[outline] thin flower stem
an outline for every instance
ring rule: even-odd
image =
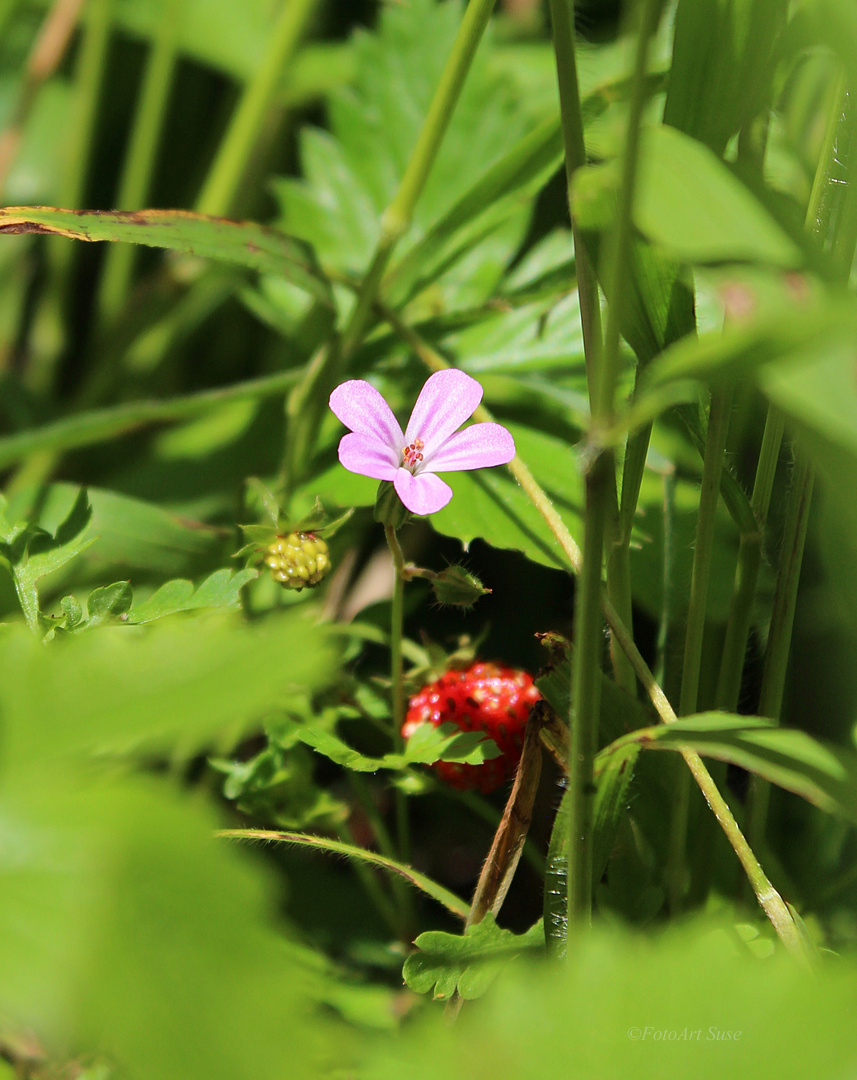
[[[315,440],[319,417],[329,390],[337,380],[349,357],[365,338],[384,274],[397,242],[410,225],[416,205],[428,179],[496,0],[470,0],[413,151],[406,166],[398,191],[382,216],[380,236],[347,323],[341,335],[318,353],[308,365],[303,380],[290,397],[287,408],[288,420],[287,442],[281,485],[286,493],[306,459]]]
[[[722,653],[716,700],[717,707],[732,712],[737,708],[759,570],[761,565],[766,526],[774,478],[781,448],[784,427],[782,415],[775,408],[768,408],[751,502],[758,527],[751,533],[745,533],[741,536],[725,640]]]
[[[799,582],[813,489],[813,472],[805,455],[796,450],[794,472],[786,510],[786,519],[779,565],[775,597],[766,653],[759,707],[760,714],[779,721],[781,716]],[[769,786],[757,781],[752,786],[748,801],[748,832],[757,843],[763,839],[769,796]]]
[[[368,784],[363,774],[352,771],[349,775],[349,782],[361,807],[366,815],[381,853],[392,860],[397,856],[396,846],[376,805]],[[413,905],[411,892],[404,880],[398,877],[390,877],[390,886],[395,896],[393,931],[404,941],[413,923]],[[382,888],[383,898],[390,903]]]
[[[787,907],[768,879],[708,771],[696,753],[687,751],[683,756],[697,784],[720,824],[747,875],[759,903],[787,948],[806,958],[805,950]],[[663,723],[673,723],[678,718],[667,697],[637,648],[630,632],[603,590],[601,596],[602,610],[608,626],[629,659],[639,680]],[[516,457],[507,467],[531,499],[555,537],[575,574],[580,574],[583,554],[548,497],[520,458]],[[395,313],[377,303],[378,312],[432,371],[443,370],[450,366],[441,356]],[[480,405],[473,415],[477,420],[491,422],[494,418],[487,408]]]
[[[706,441],[685,638],[679,711],[679,715],[689,715],[697,711],[707,601],[714,542],[714,530],[732,399],[732,389],[719,389],[712,392]],[[686,880],[686,847],[690,801],[690,782],[686,772],[679,775],[671,812],[666,878],[671,913],[677,914],[682,910]]]
[[[392,595],[390,647],[391,657],[391,706],[393,738],[398,750],[404,745],[401,731],[404,720],[404,697],[402,648],[403,626],[403,609],[405,570],[404,557],[394,527],[385,524],[385,533],[395,569]],[[397,788],[396,796],[397,835],[399,858],[405,862],[409,856],[409,826],[407,800],[403,792]]]
[[[197,201],[197,211],[217,216],[231,213],[241,182],[258,142],[266,119],[275,100],[283,75],[296,51],[317,4],[317,0],[281,0],[280,14],[271,30],[266,51],[251,80],[246,84],[241,98]]]

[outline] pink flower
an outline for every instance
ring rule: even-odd
[[[368,381],[350,380],[337,387],[330,396],[330,409],[351,432],[342,438],[339,445],[339,461],[349,471],[380,480],[392,481],[399,497],[407,509],[416,515],[427,515],[442,509],[452,498],[452,489],[437,476],[437,472],[470,470],[506,464],[516,455],[514,440],[509,432],[498,423],[479,423],[457,430],[473,413],[481,401],[483,390],[478,382],[460,370],[450,369],[432,374],[422,388],[404,434],[383,396]]]

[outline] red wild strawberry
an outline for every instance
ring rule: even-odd
[[[450,670],[411,698],[401,734],[407,739],[420,724],[429,723],[436,727],[449,721],[464,731],[483,731],[500,747],[501,755],[477,765],[437,761],[432,767],[441,778],[457,789],[476,789],[486,794],[494,791],[514,775],[521,754],[524,731],[531,705],[541,698],[529,673],[490,662],[477,662],[464,671]]]

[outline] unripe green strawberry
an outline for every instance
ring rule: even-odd
[[[328,548],[324,540],[312,533],[306,532],[295,532],[285,536],[280,536],[265,550],[264,563],[270,567],[274,579],[285,587],[300,590],[305,587],[317,586],[330,570],[331,565]]]
[[[486,794],[499,787],[514,775],[522,750],[524,731],[531,707],[541,697],[529,673],[494,663],[478,662],[463,671],[450,670],[411,698],[401,734],[407,739],[423,722],[437,726],[451,722],[464,731],[482,731],[498,745],[502,755],[476,765],[438,761],[431,766],[441,778],[457,789],[476,789]]]

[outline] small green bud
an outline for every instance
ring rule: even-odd
[[[400,500],[392,482],[388,481],[381,481],[378,489],[374,511],[374,519],[383,525],[389,526],[396,530],[406,523],[411,517],[411,513]]]
[[[472,607],[481,596],[488,594],[492,591],[484,587],[480,581],[463,567],[458,564],[447,568],[432,578],[432,586],[436,600],[441,604],[468,608]]]
[[[313,587],[319,584],[331,569],[329,550],[324,540],[310,532],[293,532],[286,536],[278,536],[265,551],[264,562],[270,569],[274,579],[285,587],[300,590],[305,587]]]

